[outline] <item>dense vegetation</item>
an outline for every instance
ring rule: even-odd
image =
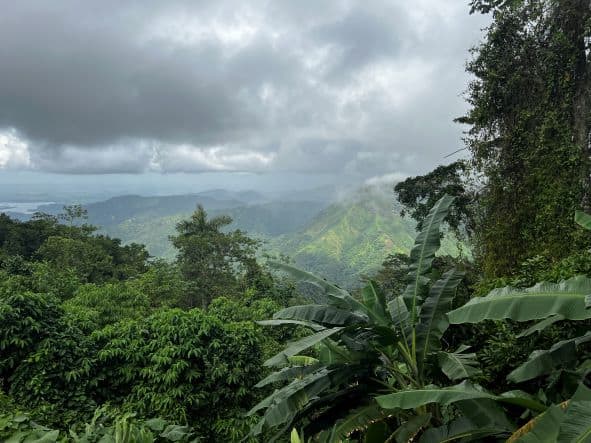
[[[418,233],[407,238],[410,254],[381,235],[392,229],[404,230],[402,223],[389,228],[379,209],[367,204],[352,218],[346,206],[329,208],[310,226],[322,234],[300,249],[313,255],[330,244],[351,260],[360,268],[369,245],[386,244],[382,268],[368,276],[362,289],[350,290],[280,261],[260,261],[260,242],[232,226],[228,215],[209,216],[202,207],[176,224],[171,240],[177,258],[169,262],[151,259],[143,246],[100,235],[85,222],[86,212],[79,206],[66,207],[60,216],[38,214],[26,223],[0,215],[0,440],[19,442],[287,441],[298,442],[442,442],[446,441],[591,442],[591,240],[589,138],[591,124],[589,43],[591,16],[588,2],[577,0],[511,1],[473,0],[473,13],[491,13],[492,23],[467,68],[475,76],[467,91],[470,110],[460,121],[469,125],[465,140],[471,157],[399,183],[394,190],[403,210],[417,222]],[[441,254],[443,232],[453,232],[474,250],[474,256]],[[352,243],[342,243],[339,232],[355,233]]]

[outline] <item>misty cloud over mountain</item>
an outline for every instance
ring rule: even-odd
[[[46,2],[21,0],[4,4],[0,22],[0,168],[37,170],[70,173],[247,171],[251,172],[282,171],[343,173],[361,177],[422,172],[443,161],[443,156],[461,147],[461,128],[450,121],[466,108],[460,95],[468,79],[463,71],[470,40],[477,44],[484,18],[476,16],[469,18],[467,4],[453,0],[422,0],[412,3],[385,0],[343,1],[159,1]]]

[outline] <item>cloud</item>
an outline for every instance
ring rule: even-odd
[[[323,172],[369,177],[398,171],[423,172],[443,160],[443,156],[459,147],[461,129],[450,121],[466,109],[460,95],[468,80],[463,70],[468,48],[476,42],[484,18],[468,15],[467,7],[456,0],[419,0],[411,5],[401,0],[266,1],[138,0],[123,2],[108,0],[91,5],[73,0],[49,3],[22,0],[6,4],[0,17],[0,129],[20,142],[0,142],[0,167],[75,173],[127,172],[280,171]]]
[[[8,168],[13,169],[28,168],[30,165],[30,157],[28,144],[24,140],[20,139],[14,130],[0,132],[0,168]]]

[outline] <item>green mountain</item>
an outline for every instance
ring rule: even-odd
[[[409,252],[416,236],[415,225],[410,219],[401,217],[391,193],[375,187],[369,187],[360,190],[344,200],[334,203],[319,213],[304,230],[272,239],[269,244],[272,250],[279,251],[291,257],[298,266],[346,286],[355,286],[362,275],[370,275],[378,269],[388,254]],[[444,238],[441,253],[457,255],[458,249],[455,239]]]
[[[148,197],[127,196],[89,205],[90,222],[101,226],[103,232],[127,242],[135,242],[145,244],[152,255],[169,259],[175,258],[175,251],[168,239],[175,231],[175,226],[181,219],[189,217],[197,203],[202,203],[211,217],[224,214],[234,218],[230,229],[240,229],[263,241],[262,252],[272,255],[287,254],[298,266],[346,286],[355,286],[362,275],[370,275],[378,269],[389,253],[408,253],[416,235],[414,223],[410,219],[401,217],[390,189],[367,187],[353,192],[331,204],[321,201],[309,201],[284,199],[268,202],[257,202],[256,196],[250,195],[248,199],[243,195],[242,200],[235,195],[217,191],[201,195],[186,196]],[[458,253],[456,240],[445,238],[441,253],[454,255]]]
[[[240,229],[247,232],[254,237],[262,239],[268,239],[298,231],[304,227],[320,211],[325,207],[326,203],[310,201],[271,202],[238,206],[234,205],[225,207],[205,203],[203,199],[198,199],[191,206],[171,215],[154,216],[152,209],[148,213],[138,212],[119,223],[107,225],[102,225],[102,231],[112,236],[120,238],[125,242],[133,242],[145,244],[152,255],[169,259],[174,258],[176,252],[168,239],[170,235],[175,235],[175,225],[181,220],[190,216],[197,203],[201,203],[212,217],[219,215],[228,215],[234,220],[228,229]],[[91,216],[90,223],[95,223]]]

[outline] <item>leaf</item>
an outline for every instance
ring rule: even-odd
[[[515,432],[507,441],[511,443],[519,442],[522,443],[535,443],[539,442],[546,443],[554,443],[559,441],[559,432],[566,417],[566,409],[572,404],[579,402],[586,403],[591,401],[591,390],[581,383],[570,401],[563,402],[559,405],[554,405],[550,407],[543,413],[534,418]],[[581,417],[573,417],[572,423],[577,422]],[[566,439],[563,441],[578,441],[574,440]]]
[[[516,431],[506,442],[534,443],[556,443],[560,424],[564,418],[564,410],[558,405],[553,405],[544,412],[533,419],[524,426]]]
[[[303,355],[297,355],[289,357],[288,358],[289,363],[293,365],[304,366],[308,366],[317,365],[319,362],[319,360],[315,358]]]
[[[191,430],[190,426],[172,425],[168,425],[165,429],[160,435],[160,437],[168,439],[169,441],[176,442],[182,440],[190,434]]]
[[[23,441],[23,443],[54,443],[58,441],[59,435],[59,430],[53,430],[51,431],[39,431],[26,437]]]
[[[315,345],[325,339],[343,330],[343,327],[339,327],[321,331],[312,335],[307,336],[297,341],[288,344],[286,348],[273,357],[264,362],[264,366],[279,366],[284,365],[288,362],[287,358],[297,354]]]
[[[557,443],[587,443],[591,442],[591,401],[572,401],[569,404],[559,429]]]
[[[412,335],[412,331],[410,323],[410,314],[402,296],[398,296],[388,303],[388,309],[394,325],[397,331],[400,331],[400,335],[407,339],[408,344],[410,344],[410,339]]]
[[[441,405],[447,405],[464,400],[490,399],[520,406],[539,411],[545,410],[545,407],[528,396],[518,391],[512,391],[499,396],[489,393],[466,381],[457,385],[444,388],[432,387],[428,387],[421,389],[410,389],[376,397],[378,404],[385,409],[412,409],[432,403],[437,403]]]
[[[500,320],[508,318],[517,321],[526,321],[542,319],[555,315],[560,315],[569,320],[582,320],[591,318],[591,310],[586,310],[585,301],[587,295],[591,294],[591,279],[584,276],[577,276],[557,284],[544,282],[527,289],[517,289],[509,287],[494,290],[485,297],[477,297],[472,299],[465,305],[447,314],[451,324],[472,323],[477,323],[483,320]]]
[[[470,348],[462,344],[454,353],[442,352],[438,352],[438,358],[439,364],[443,373],[452,381],[468,378],[480,373],[480,369],[477,367],[476,354],[474,353],[465,354],[464,352]]]
[[[423,288],[428,281],[424,276],[431,268],[436,251],[440,248],[440,226],[447,214],[454,198],[448,195],[444,195],[441,199],[437,201],[433,207],[429,212],[423,223],[423,228],[416,238],[413,248],[411,250],[409,260],[409,272],[407,278],[409,283],[404,292],[403,297],[410,312],[412,325],[416,321],[418,302],[420,301]]]
[[[312,322],[331,327],[334,326],[341,326],[356,323],[366,322],[366,319],[347,310],[340,309],[332,306],[322,305],[303,305],[301,306],[294,306],[283,309],[275,313],[273,318],[277,320],[295,320],[307,322]]]
[[[576,211],[575,214],[575,222],[584,228],[588,230],[591,230],[591,215],[584,213],[586,212],[580,211]]]
[[[432,403],[437,403],[441,405],[448,405],[458,401],[483,398],[496,399],[496,396],[475,387],[471,384],[467,382],[462,382],[461,384],[445,388],[433,387],[428,387],[421,389],[410,389],[376,397],[376,400],[381,407],[387,409],[412,409]]]
[[[163,431],[165,427],[167,422],[164,419],[160,418],[154,418],[145,421],[146,426],[155,431]]]
[[[258,425],[251,430],[252,435],[256,435],[261,432],[265,426],[273,428],[285,424],[289,425],[297,414],[301,411],[314,399],[321,393],[340,384],[343,380],[347,378],[350,371],[347,367],[339,370],[330,370],[323,368],[316,372],[308,375],[302,379],[295,380],[286,386],[276,391],[250,410],[247,415],[251,415],[260,410],[266,408],[266,410]]]
[[[502,434],[504,431],[493,428],[484,428],[473,423],[465,417],[454,420],[448,424],[437,428],[433,428],[426,430],[419,440],[419,443],[442,443],[456,441],[482,441],[483,438],[488,436]]]
[[[561,341],[555,344],[549,350],[536,350],[531,353],[527,361],[511,372],[507,377],[508,380],[517,383],[523,382],[550,373],[557,367],[562,366],[566,363],[577,360],[577,347],[581,344],[591,341],[591,331],[583,336],[571,339]]]
[[[465,274],[452,269],[446,272],[441,279],[434,283],[429,292],[429,295],[422,305],[418,323],[416,327],[416,336],[417,348],[420,352],[419,357],[419,365],[424,362],[430,350],[435,350],[440,348],[440,340],[449,325],[446,314],[451,308],[456,289]]]
[[[357,430],[363,430],[372,422],[385,418],[386,414],[377,404],[373,403],[354,410],[344,419],[338,421],[335,425],[333,434],[341,440],[345,440],[349,434]]]
[[[536,323],[516,336],[518,338],[522,338],[531,335],[536,332],[540,332],[557,322],[564,320],[564,316],[557,314],[559,315],[554,315],[547,318]]]
[[[514,424],[510,422],[502,407],[498,403],[493,400],[487,399],[478,399],[476,400],[466,400],[455,403],[455,407],[467,418],[474,424],[482,428],[492,428],[507,431],[511,431],[515,428]]]
[[[290,443],[304,443],[302,439],[300,437],[296,429],[292,429],[290,437]]]
[[[339,307],[351,307],[360,305],[347,291],[313,274],[283,263],[271,260],[267,263],[271,267],[285,272],[293,277],[298,281],[310,284],[319,289],[326,302],[332,301],[332,304]]]
[[[374,323],[385,325],[389,325],[391,322],[390,316],[388,315],[386,301],[384,294],[375,282],[371,281],[361,290],[362,301],[370,317]]]
[[[302,321],[292,320],[284,320],[274,319],[272,320],[267,320],[257,321],[256,323],[263,326],[271,326],[294,325],[298,325],[308,327],[316,331],[320,331],[326,329],[322,326],[314,323]]]
[[[302,366],[288,367],[284,368],[279,371],[272,373],[262,380],[258,382],[255,386],[256,388],[260,388],[268,385],[272,383],[291,380],[295,378],[301,378],[319,369],[319,367],[311,365],[309,366]]]
[[[417,435],[420,430],[428,424],[431,419],[431,413],[426,413],[428,414],[423,414],[414,416],[400,426],[398,428],[393,434],[396,443],[407,443],[413,439]]]

